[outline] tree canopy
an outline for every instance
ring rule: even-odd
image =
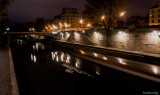
[[[8,12],[7,7],[11,1],[14,1],[12,0],[0,0],[0,19],[6,18],[7,10]]]
[[[93,13],[95,14],[95,18],[99,18],[103,15],[105,15],[106,19],[109,19],[107,18],[114,20],[116,16],[117,16],[121,13],[119,12],[125,11],[128,6],[128,0],[87,0],[87,4],[85,5],[85,9],[84,14],[87,14],[87,12],[89,16],[90,14],[88,13]]]
[[[4,32],[4,29],[6,24],[8,20],[8,16],[7,11],[8,13],[8,8],[7,8],[10,2],[14,0],[0,0],[0,33]]]

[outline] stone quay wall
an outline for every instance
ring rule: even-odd
[[[151,53],[155,53],[160,54],[160,28],[140,28],[129,30],[131,29],[124,29],[116,28],[110,32],[109,39],[109,47],[124,49],[136,51],[141,51]],[[59,32],[57,36],[58,36],[58,40],[60,40],[75,43],[90,45],[102,46],[106,46],[107,44],[107,34],[104,28],[95,28],[91,29],[87,29],[83,31],[65,31]]]

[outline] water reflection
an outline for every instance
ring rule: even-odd
[[[59,62],[59,58],[57,54],[56,61]]]
[[[123,65],[127,65],[127,63],[123,62],[123,59],[119,58],[118,59],[119,63]]]
[[[61,61],[64,62],[64,52],[62,52],[61,55]]]
[[[66,68],[65,71],[66,72],[71,74],[75,74],[73,73],[75,72],[89,76],[93,77],[93,75],[88,73],[82,70],[84,69],[82,66],[82,60],[80,58],[74,57],[67,53],[60,51],[53,51],[52,53],[51,51],[51,56],[53,61],[56,62],[57,62],[62,65],[62,66]],[[100,70],[96,68],[99,68],[97,67],[93,67],[95,66],[89,68],[94,68],[91,70],[94,70],[95,75],[100,75]],[[87,65],[83,63],[83,64],[86,69],[85,65]]]
[[[65,67],[68,68],[64,71],[72,74],[74,74],[74,72],[75,72],[86,75],[90,77],[94,77],[94,76],[88,73],[76,68],[76,67],[73,66],[68,64],[63,64],[61,65]]]
[[[96,73],[97,75],[101,75],[100,70],[100,69],[97,65],[96,69]]]
[[[81,68],[81,60],[79,58],[75,58],[75,63],[76,61],[75,65],[77,68]]]
[[[101,75],[100,74],[97,70],[96,73],[97,75]]]
[[[16,43],[19,45],[22,45],[23,44],[23,40],[21,39],[16,39]]]
[[[70,63],[71,58],[69,54],[67,54],[66,63]]]
[[[57,55],[53,52],[51,52],[52,58],[52,60],[54,60],[56,56]]]
[[[33,46],[32,46],[34,51],[39,51],[39,49],[44,50],[45,49],[45,45],[40,42],[35,43]]]
[[[31,62],[32,60],[35,64],[37,61],[37,57],[35,55],[31,54]]]

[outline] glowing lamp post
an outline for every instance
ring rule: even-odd
[[[105,16],[102,16],[101,19],[104,20],[105,20]]]
[[[80,20],[81,28],[82,28],[83,23],[83,19]]]
[[[125,27],[125,16],[126,12],[121,12],[120,15],[121,18],[123,18],[123,21]]]
[[[91,23],[90,25],[88,22],[87,27],[91,27]]]

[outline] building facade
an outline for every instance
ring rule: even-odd
[[[149,9],[149,26],[153,26],[160,25],[160,0],[158,0],[157,6],[156,4],[154,7],[153,7]]]
[[[64,24],[64,26],[72,28],[77,28],[79,23],[79,18],[78,9],[76,8],[63,8],[62,11],[60,23]]]
[[[99,24],[99,19],[97,17],[97,13],[94,12],[90,10],[88,11],[83,11],[83,18],[86,23],[85,27],[87,24],[88,23],[89,23],[94,26],[98,24]]]

